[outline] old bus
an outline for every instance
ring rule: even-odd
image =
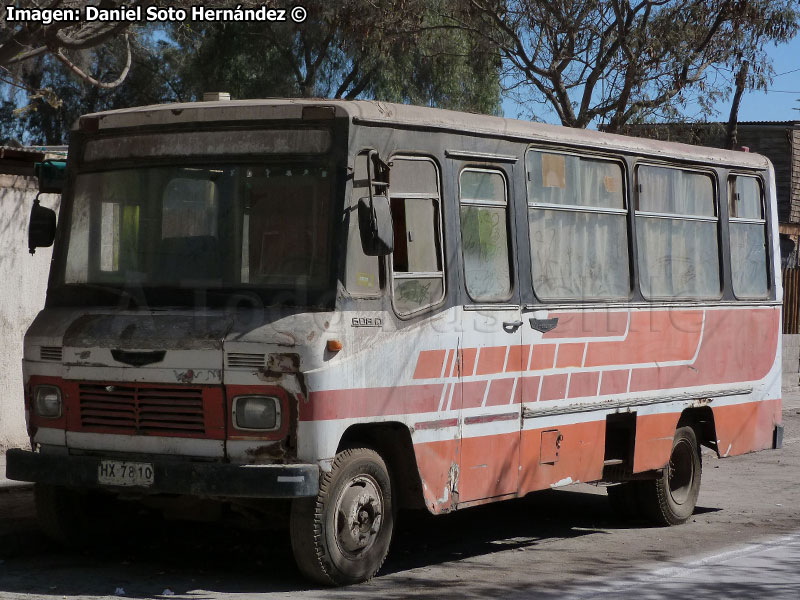
[[[25,403],[32,449],[8,452],[8,477],[34,482],[42,527],[64,541],[95,521],[105,501],[200,498],[251,508],[283,503],[299,570],[320,583],[343,584],[369,579],[387,556],[398,508],[417,507],[441,513],[577,482],[604,482],[615,505],[665,524],[682,524],[693,512],[701,483],[701,444],[723,457],[781,446],[780,344],[781,298],[774,175],[768,160],[755,154],[663,143],[499,118],[367,101],[207,101],[113,111],[82,117],[73,129],[59,221],[38,206],[31,222],[31,247],[55,244],[46,305],[24,340]]]

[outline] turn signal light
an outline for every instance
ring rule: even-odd
[[[343,346],[342,342],[338,340],[333,339],[327,341],[327,350],[331,352],[338,352],[342,350]]]

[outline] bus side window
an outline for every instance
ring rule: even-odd
[[[526,155],[526,167],[528,183],[528,208],[533,284],[536,295],[543,300],[561,300],[625,299],[629,296],[631,288],[623,166],[615,160],[592,158],[563,153],[529,150]]]
[[[359,229],[358,210],[359,199],[369,196],[367,167],[368,153],[363,151],[355,158],[352,193],[348,210],[349,217],[347,251],[347,257],[345,269],[345,287],[354,296],[377,297],[381,295],[379,273],[379,257],[365,255],[363,251]]]
[[[646,298],[712,298],[720,295],[719,250],[717,232],[718,219],[714,198],[714,181],[710,174],[669,167],[645,165],[637,169],[638,190],[636,219],[641,291]]]
[[[766,249],[766,223],[761,181],[753,176],[731,175],[728,181],[728,193],[730,224],[730,243],[733,291],[738,298],[764,298],[768,291],[768,257]]]
[[[394,157],[392,161],[390,196],[393,221],[395,246],[392,256],[392,267],[394,306],[399,314],[412,314],[439,303],[445,297],[441,229],[441,205],[438,176],[435,165],[430,159],[411,157]]]
[[[507,220],[508,199],[505,179],[501,172],[482,169],[467,169],[460,173],[459,186],[462,247],[464,262],[466,290],[473,301],[506,301],[511,295],[511,285]]]

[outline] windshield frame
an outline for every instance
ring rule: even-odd
[[[110,160],[85,163],[80,160],[86,143],[101,136],[80,131],[73,131],[68,161],[68,176],[62,200],[49,280],[46,307],[109,306],[128,308],[211,308],[220,307],[253,308],[276,305],[326,310],[334,309],[337,293],[341,248],[340,216],[343,209],[347,153],[347,121],[339,119],[325,122],[280,121],[264,123],[248,122],[236,125],[190,124],[170,129],[146,127],[126,128],[104,132],[102,137],[123,136],[148,133],[170,134],[174,131],[219,131],[265,129],[326,129],[330,131],[331,146],[327,152],[310,154],[228,154],[221,156],[164,157],[129,160]],[[65,283],[76,182],[78,175],[136,168],[234,165],[238,167],[308,163],[331,170],[329,224],[328,237],[330,249],[328,254],[327,281],[321,286],[298,291],[255,284],[187,287],[163,285]]]

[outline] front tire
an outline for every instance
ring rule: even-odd
[[[395,508],[390,477],[385,463],[376,451],[365,448],[341,451],[333,461],[331,471],[323,475],[317,497],[293,500],[290,524],[292,549],[299,569],[307,577],[324,585],[344,585],[366,581],[373,577],[381,567],[388,553],[393,531]]]
[[[37,483],[34,488],[34,496],[37,518],[40,529],[49,537],[66,548],[80,550],[90,548],[103,542],[108,533],[109,523],[119,521],[112,516],[121,514],[114,499],[98,493],[82,492],[65,487]],[[125,539],[126,535],[121,535],[120,539]]]
[[[661,476],[654,480],[640,482],[640,498],[644,512],[654,522],[661,525],[677,525],[686,522],[694,511],[700,490],[702,466],[697,437],[692,427],[685,426],[677,429],[674,438],[670,459]]]

